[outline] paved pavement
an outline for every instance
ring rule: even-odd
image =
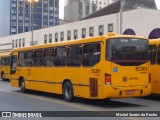
[[[27,93],[21,93],[19,88],[15,88],[10,86],[10,82],[6,81],[1,81],[0,79],[0,111],[69,111],[74,114],[75,113],[71,111],[85,111],[84,113],[88,111],[95,111],[101,113],[101,111],[160,111],[160,96],[153,96],[141,98],[133,98],[117,99],[113,99],[109,102],[101,101],[96,101],[83,99],[79,99],[75,102],[69,103],[64,101],[62,96],[48,93],[39,92],[31,91]],[[103,119],[104,120],[108,119],[117,120],[117,118],[111,118],[107,117],[108,118],[102,117],[68,117],[57,117],[52,118],[33,118],[34,120],[39,119],[37,120],[50,119],[56,119],[61,120],[65,119],[72,120],[82,120],[80,119],[87,120],[89,119],[94,120],[99,120]],[[132,120],[136,119],[137,120],[150,119],[154,119],[153,118],[131,117],[130,118],[126,117],[118,117],[118,119],[122,120],[127,119]],[[154,118],[158,120],[158,118],[154,117]],[[13,119],[17,120],[17,117]],[[23,120],[24,120],[28,118],[23,118]],[[57,114],[56,112],[54,113]]]

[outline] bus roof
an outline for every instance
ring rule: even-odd
[[[142,36],[128,35],[116,35],[112,33],[113,34],[109,34],[101,36],[91,37],[85,38],[74,40],[64,41],[52,43],[38,45],[25,47],[20,48],[16,48],[12,51],[14,52],[19,51],[30,50],[34,49],[49,48],[55,46],[55,47],[58,46],[56,47],[61,46],[69,45],[73,44],[72,45],[76,44],[80,44],[88,42],[99,42],[105,40],[109,38],[135,38],[144,39],[148,40],[146,38]],[[106,39],[103,39],[104,38]]]
[[[11,52],[0,52],[0,57],[6,57],[10,56]]]
[[[150,45],[155,44],[160,44],[160,38],[156,39],[151,39],[149,40],[149,44],[152,44]]]

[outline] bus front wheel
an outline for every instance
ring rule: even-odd
[[[26,92],[25,83],[24,79],[22,79],[21,78],[20,83],[21,92],[25,93]]]
[[[71,83],[67,81],[67,82],[64,83],[63,88],[63,95],[64,99],[68,102],[70,102],[74,101],[74,97],[72,84]]]

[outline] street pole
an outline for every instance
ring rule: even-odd
[[[122,33],[123,29],[122,26],[123,28],[123,0],[120,0],[120,34],[124,34]]]
[[[33,32],[34,28],[33,30],[34,25],[33,27],[34,20],[33,22],[34,14],[34,2],[38,2],[40,0],[29,0],[27,1],[31,3],[31,46],[35,45],[33,43]]]
[[[33,46],[33,21],[34,9],[34,2],[31,2],[31,46]]]

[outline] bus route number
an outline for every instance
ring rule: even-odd
[[[100,73],[100,69],[92,69],[92,73]]]

